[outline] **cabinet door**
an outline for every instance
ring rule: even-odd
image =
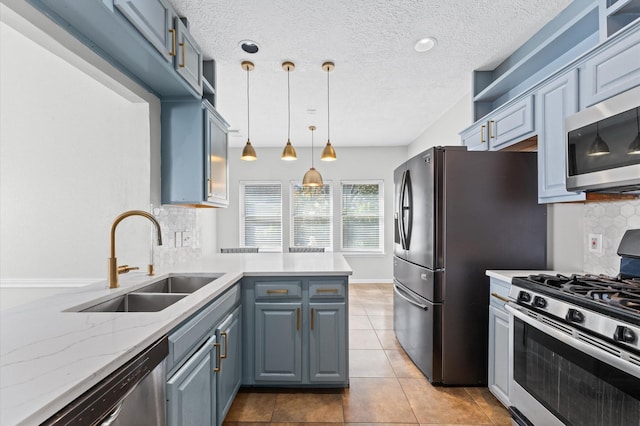
[[[216,342],[216,337],[212,336],[167,382],[167,410],[168,424],[176,426],[199,426],[216,424],[215,409],[216,395],[215,376],[214,371],[218,365],[220,349]]]
[[[637,29],[601,52],[588,60],[580,68],[580,108],[582,109],[595,104],[631,88],[640,85],[640,26]]]
[[[218,424],[222,424],[224,419],[240,386],[241,380],[241,366],[242,362],[241,343],[241,320],[240,316],[241,308],[237,307],[225,320],[218,328],[216,332],[220,342],[222,351],[220,372],[218,372],[217,383],[217,416]]]
[[[271,381],[288,382],[300,382],[302,378],[302,353],[301,324],[302,320],[301,303],[255,303],[255,380],[259,382]]]
[[[493,306],[489,306],[489,345],[488,388],[506,407],[510,406],[509,397],[509,315],[501,309]]]
[[[498,112],[490,118],[487,124],[489,145],[491,150],[498,150],[520,141],[532,135],[534,128],[533,96],[528,96],[512,104],[507,108]]]
[[[178,17],[174,19],[175,24],[177,41],[177,55],[174,64],[176,70],[185,80],[191,86],[200,94],[202,94],[202,66],[203,60],[199,45],[188,31],[186,27]]]
[[[538,195],[539,203],[582,200],[586,197],[584,193],[568,192],[566,188],[566,140],[564,120],[567,116],[576,112],[578,103],[577,84],[577,71],[575,70],[543,86],[537,93],[537,109],[536,113],[538,133]]]
[[[228,169],[227,165],[228,157],[228,149],[227,126],[205,102],[205,150],[206,154],[205,163],[207,181],[205,184],[205,190],[204,199],[217,205],[225,207],[228,205]]]
[[[484,124],[478,124],[464,131],[460,134],[463,145],[467,146],[468,150],[472,151],[484,151],[488,150],[487,135],[487,126]]]
[[[172,62],[176,52],[176,35],[173,25],[174,19],[176,16],[168,0],[114,0],[113,4],[161,54],[167,62]]]
[[[309,365],[310,371],[309,378],[311,382],[333,382],[346,380],[346,368],[347,364],[345,303],[310,303],[310,318]]]

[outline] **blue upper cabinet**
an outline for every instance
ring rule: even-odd
[[[186,25],[180,20],[167,0],[27,0],[83,43],[136,82],[161,98],[189,96],[200,100],[203,93],[203,57],[197,43],[189,33]]]
[[[173,9],[167,0],[113,0],[114,5],[158,51],[165,59],[168,62],[173,62],[177,49],[177,35],[174,26],[174,20],[177,16]]]

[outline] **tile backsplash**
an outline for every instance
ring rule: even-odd
[[[588,247],[590,234],[602,235],[602,253],[596,253],[586,249],[584,253],[584,270],[587,272],[614,276],[618,274],[620,266],[620,258],[616,252],[622,237],[626,230],[640,228],[640,200],[598,202],[590,202],[585,204],[584,211],[584,247]]]
[[[157,246],[154,241],[152,245],[154,263],[158,271],[164,271],[173,265],[196,260],[200,258],[202,254],[200,239],[200,227],[198,221],[198,215],[195,208],[182,207],[166,205],[152,207],[153,214],[160,223],[163,236],[163,246]],[[176,244],[176,233],[182,233],[182,236],[188,236],[190,239],[183,244],[180,243]]]

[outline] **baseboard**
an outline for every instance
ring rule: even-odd
[[[384,284],[392,284],[393,280],[390,278],[379,278],[359,279],[355,279],[349,278],[349,284],[379,284],[377,283]]]
[[[82,287],[100,281],[104,281],[104,278],[0,278],[0,288],[50,288],[54,287],[63,288],[69,288]]]

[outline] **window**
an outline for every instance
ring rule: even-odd
[[[240,182],[240,243],[242,247],[257,247],[262,251],[282,251],[282,191],[280,182]]]
[[[325,181],[324,186],[315,188],[304,187],[298,182],[291,182],[291,239],[290,246],[295,247],[323,247],[328,251],[333,251],[333,211],[332,188],[330,182]]]
[[[341,215],[342,235],[341,250],[346,251],[369,252],[383,252],[384,209],[383,204],[383,181],[379,180],[372,181],[342,181]]]

